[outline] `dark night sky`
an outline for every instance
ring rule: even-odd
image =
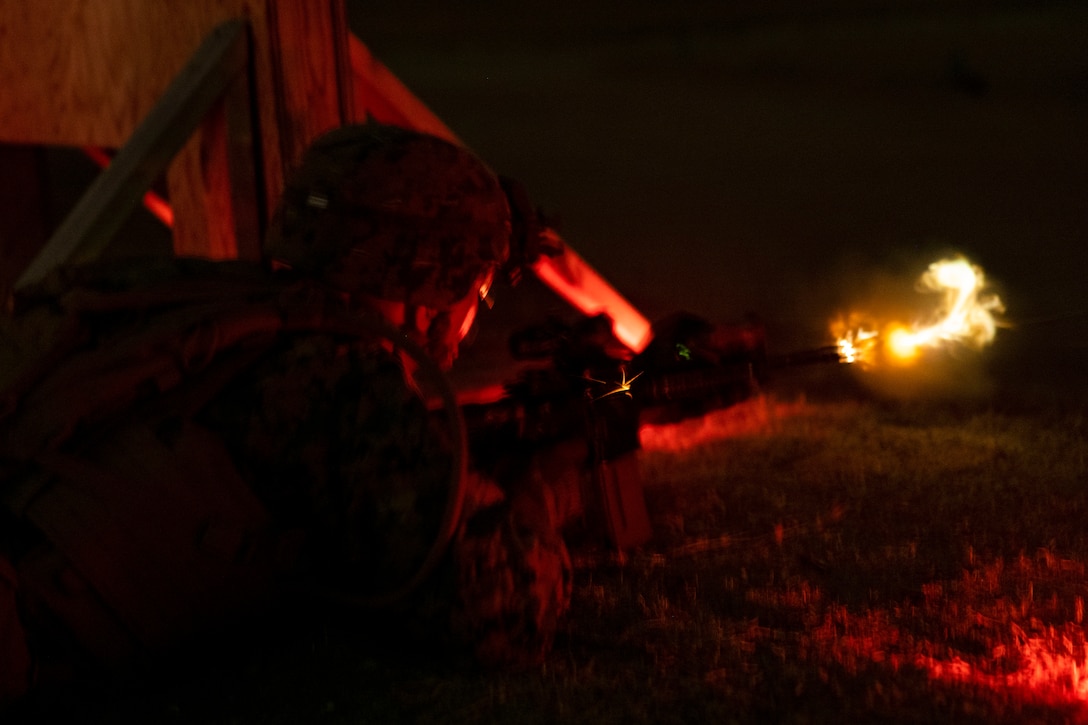
[[[1013,320],[1074,314],[1059,322],[1022,324],[1008,350],[1062,333],[1061,351],[1084,355],[1088,299],[1081,280],[1088,265],[1088,135],[1088,10],[1071,4],[898,2],[899,10],[868,11],[866,2],[839,0],[834,13],[799,15],[785,3],[539,2],[513,3],[480,0],[449,7],[445,3],[349,4],[352,26],[365,44],[494,168],[523,180],[540,205],[561,217],[564,237],[652,317],[686,308],[718,321],[732,321],[751,310],[766,319],[779,347],[821,343],[832,314],[865,301],[874,288],[894,284],[905,290],[930,261],[951,250],[964,252],[999,283]]]

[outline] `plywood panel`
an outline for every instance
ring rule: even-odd
[[[242,15],[261,21],[263,3],[244,0],[199,0],[194,2],[130,0],[0,0],[0,84],[5,90],[0,110],[0,139],[11,142],[75,145],[121,146],[211,29],[223,20]]]

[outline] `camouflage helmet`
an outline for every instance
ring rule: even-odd
[[[317,139],[305,154],[299,167],[288,183],[266,244],[266,258],[316,277],[349,294],[364,293],[377,298],[442,310],[484,287],[496,269],[504,263],[509,255],[510,210],[497,176],[471,152],[436,137],[391,126],[368,124],[341,127]]]

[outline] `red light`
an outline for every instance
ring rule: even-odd
[[[602,313],[609,315],[613,322],[613,335],[636,354],[644,349],[652,337],[651,324],[637,309],[618,292],[595,270],[568,246],[564,245],[562,253],[555,256],[542,255],[530,266],[535,274],[547,285],[582,313],[592,317]]]
[[[148,191],[143,198],[143,202],[146,209],[168,228],[172,228],[174,223],[174,214],[171,206],[164,198],[152,191]],[[83,148],[85,154],[103,169],[109,165],[112,159],[107,152],[98,147],[87,146]]]

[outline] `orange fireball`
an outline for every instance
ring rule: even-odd
[[[837,339],[841,360],[848,363],[859,362],[865,365],[875,364],[877,360],[902,364],[913,363],[923,350],[953,343],[980,348],[993,341],[998,323],[995,316],[1004,312],[1004,306],[999,297],[986,289],[985,276],[981,268],[960,257],[933,262],[918,281],[918,291],[941,294],[941,301],[927,322],[908,325],[898,322],[876,324],[856,314],[832,324],[832,333]]]

